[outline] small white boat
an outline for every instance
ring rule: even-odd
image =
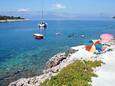
[[[43,22],[41,22],[38,24],[39,28],[46,28],[47,27],[47,23]]]
[[[44,35],[42,34],[35,34],[33,35],[35,39],[39,39],[39,40],[44,38]]]

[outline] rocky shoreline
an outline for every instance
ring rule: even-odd
[[[71,53],[73,53],[77,50],[70,49],[68,52],[68,53],[63,52],[65,53],[59,53],[53,56],[46,64],[46,66],[44,70],[43,69],[43,74],[39,76],[37,76],[30,78],[22,78],[16,81],[9,84],[9,86],[39,86],[41,82],[46,81],[44,80],[49,79],[53,76],[57,75],[61,69],[65,67],[66,66],[72,62],[69,62],[68,58],[73,54]]]
[[[79,46],[71,47],[68,52],[69,53],[59,53],[55,55],[46,63],[46,67],[43,71],[43,74],[39,76],[37,76],[30,78],[22,78],[16,81],[9,84],[9,86],[38,86],[47,79],[49,79],[53,76],[57,75],[60,71],[61,70],[68,65],[74,62],[78,59],[83,60],[96,60],[94,59],[101,56],[107,53],[105,52],[103,53],[98,55],[96,54],[89,53],[89,52],[85,50],[85,46],[83,45]],[[107,49],[112,48],[110,49],[114,49],[115,44],[114,42],[115,40],[110,43],[112,46],[107,48]],[[95,59],[97,60],[101,60],[102,59]],[[109,52],[108,50],[107,52]]]

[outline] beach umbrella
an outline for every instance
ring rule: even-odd
[[[87,51],[94,53],[99,52],[103,51],[102,50],[103,45],[101,43],[99,40],[90,40],[86,43],[86,47],[85,47]]]
[[[104,33],[106,34],[101,34],[100,36],[101,40],[105,41],[109,41],[113,39],[113,35],[111,34],[110,34]]]

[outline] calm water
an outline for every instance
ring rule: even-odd
[[[23,22],[7,23],[0,23],[0,86],[2,85],[3,86],[7,85],[8,83],[19,78],[24,77],[28,77],[40,74],[45,64],[48,60],[51,57],[56,54],[56,53],[65,51],[70,47],[75,45],[84,44],[87,40],[91,39],[95,39],[99,38],[99,34],[104,33],[110,33],[114,35],[115,33],[115,21],[85,21],[87,20],[83,21],[47,21],[48,25],[48,28],[44,31],[42,30],[40,31],[37,26],[38,21],[27,21]],[[35,40],[32,35],[35,33],[41,33],[45,35],[45,39],[41,40]],[[84,34],[86,37],[84,38],[80,36],[80,35]],[[61,33],[60,35],[56,35],[56,33]]]

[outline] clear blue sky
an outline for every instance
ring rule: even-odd
[[[0,14],[2,14],[2,12],[12,11],[15,12],[26,12],[30,13],[29,12],[33,13],[37,11],[41,11],[42,5],[43,5],[46,12],[64,12],[69,14],[70,13],[71,13],[84,16],[110,16],[115,15],[115,0],[0,0]]]

